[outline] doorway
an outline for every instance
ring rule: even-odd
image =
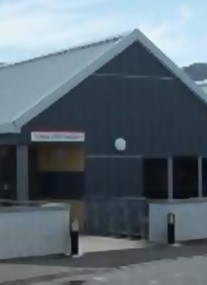
[[[30,158],[30,193],[33,199],[37,199],[42,200],[42,199],[51,200],[51,199],[58,200],[80,200],[84,193],[84,150],[82,145],[68,144],[39,144],[31,147],[29,152]]]

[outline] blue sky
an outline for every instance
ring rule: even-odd
[[[138,28],[143,32],[162,50],[173,60],[179,65],[184,65],[196,62],[207,62],[207,31],[206,33],[207,21],[206,13],[207,7],[207,1],[203,0],[150,0],[146,1],[142,0],[0,0],[0,62],[9,62],[18,61],[69,47],[81,43],[91,41],[115,34]]]

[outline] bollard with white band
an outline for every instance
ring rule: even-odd
[[[71,233],[70,231],[71,239],[71,252],[72,256],[77,255],[78,255],[79,251],[79,224],[78,220],[74,220],[73,222],[72,220],[71,227]]]
[[[175,214],[173,213],[168,213],[167,218],[167,232],[168,244],[172,244],[171,245],[175,243]]]

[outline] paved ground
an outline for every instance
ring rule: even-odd
[[[185,244],[180,247],[171,247],[167,246],[138,248],[100,252],[90,252],[76,259],[61,256],[57,257],[37,258],[6,261],[0,263],[0,284],[10,285],[15,284],[51,285],[60,284],[79,284],[98,285],[104,284],[123,285],[127,284],[131,285],[135,284],[146,285],[207,285],[207,241]]]
[[[36,284],[45,284],[43,285],[50,284],[83,284],[79,282],[81,282],[90,279],[95,276],[103,276],[107,273],[111,273],[109,269],[92,269],[94,268],[88,269],[82,268],[76,269],[67,267],[49,266],[28,265],[20,264],[14,264],[8,263],[10,264],[0,264],[0,284],[8,285],[23,284],[25,285],[30,284],[38,285]]]
[[[196,242],[192,243],[184,244],[180,247],[162,246],[152,246],[144,248],[135,248],[129,249],[115,250],[100,252],[90,252],[83,255],[79,258],[72,258],[63,256],[59,256],[40,258],[35,258],[29,259],[27,258],[19,260],[14,260],[13,263],[19,264],[20,261],[23,264],[37,265],[48,266],[54,266],[76,268],[118,268],[121,266],[127,266],[131,264],[136,264],[148,262],[155,260],[170,259],[175,259],[179,257],[190,257],[196,255],[200,255],[207,254],[207,240],[202,242]]]
[[[39,268],[32,265],[11,265],[7,264],[5,268],[0,265],[0,284],[9,285],[21,284],[46,285],[74,284],[97,285],[138,285],[136,284],[145,285],[207,285],[207,255],[197,256],[185,258],[184,257],[173,260],[169,259],[160,260],[137,264],[120,267],[116,269],[98,269],[100,270],[94,269],[87,270],[83,269],[73,270],[70,268],[50,267]],[[13,273],[17,276],[17,271],[21,277],[16,279],[12,278]]]
[[[72,259],[69,257],[59,256],[43,258],[21,259],[16,260],[2,261],[0,264],[0,284],[48,284],[52,282],[61,282],[61,284],[69,280],[77,281],[80,280],[86,280],[94,275],[111,271],[108,267],[106,269],[102,266],[94,268],[88,264],[90,266],[87,266],[89,256],[86,254],[91,253],[95,253],[102,254],[99,252],[110,252],[114,249],[117,253],[121,250],[144,248],[149,245],[146,241],[136,240],[119,239],[103,237],[81,236],[80,239],[80,250],[81,258],[77,259]],[[78,262],[82,260],[82,265],[72,266],[67,262]],[[100,259],[100,256],[97,258]]]
[[[91,280],[85,283],[89,285],[126,285],[124,284],[135,285],[139,284],[142,285],[207,285],[207,256],[196,256],[189,258],[179,258],[176,260],[167,260],[154,261],[137,265],[130,266],[121,268],[115,272],[112,272],[99,277],[95,277]]]

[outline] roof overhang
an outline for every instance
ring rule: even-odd
[[[0,134],[6,134],[19,133],[21,132],[21,128],[17,127],[14,122],[9,123],[7,122],[0,125]]]

